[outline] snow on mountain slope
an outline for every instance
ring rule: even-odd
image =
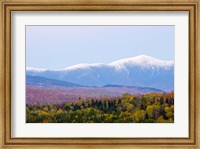
[[[108,64],[94,63],[96,64],[80,64],[71,66],[64,69],[58,70],[48,70],[32,68],[27,68],[27,75],[38,76],[54,79],[66,81],[78,84],[89,86],[103,86],[109,84],[119,85],[132,86],[154,87],[160,89],[168,91],[173,90],[174,86],[174,61],[167,61],[156,59],[149,56],[141,55],[135,57],[122,59]]]
[[[106,65],[104,64],[99,63],[89,64],[85,63],[83,64],[79,64],[67,67],[63,70],[68,71],[70,71],[80,69],[89,69],[93,67],[102,67]]]
[[[32,71],[39,72],[46,71],[46,69],[38,68],[31,67],[27,67],[26,70],[27,71]]]
[[[131,58],[122,59],[111,63],[110,66],[112,66],[118,68],[123,68],[128,65],[128,66],[133,65],[137,66],[144,67],[148,68],[149,67],[153,68],[162,67],[167,69],[168,68],[172,66],[173,66],[174,62],[172,61],[167,61],[156,59],[152,57],[144,55],[141,55]]]

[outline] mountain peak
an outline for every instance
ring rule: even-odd
[[[131,58],[136,58],[149,59],[156,59],[152,57],[147,55],[139,55]]]
[[[110,63],[111,66],[114,66],[119,69],[120,68],[124,68],[126,66],[135,65],[143,67],[163,67],[168,68],[174,65],[174,61],[170,61],[157,59],[150,56],[144,55],[139,55],[139,56],[128,58],[123,59]]]

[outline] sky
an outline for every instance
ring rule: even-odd
[[[103,63],[108,64],[114,61],[122,59],[136,56],[141,55],[146,55],[151,56],[155,58],[166,60],[174,60],[175,26],[26,26],[26,67],[31,67],[48,69],[52,70],[57,69],[62,69],[74,65],[82,63]]]

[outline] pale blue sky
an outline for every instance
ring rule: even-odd
[[[33,67],[49,69],[62,69],[69,66],[81,63],[105,63],[107,64],[114,61],[125,58],[132,57],[139,55],[148,55],[157,58],[167,60],[174,60],[174,44],[175,40],[174,36],[174,26],[26,26],[26,67]]]

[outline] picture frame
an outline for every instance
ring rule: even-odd
[[[200,71],[199,67],[200,57],[199,51],[200,25],[199,18],[200,6],[200,0],[189,1],[191,0],[177,0],[173,1],[153,0],[148,1],[146,0],[138,1],[140,0],[129,0],[125,1],[121,0],[108,0],[110,1],[102,0],[87,1],[76,0],[72,1],[68,0],[64,1],[60,0],[58,1],[44,0],[39,2],[34,0],[30,1],[20,0],[13,0],[9,1],[3,0],[1,2],[1,38],[2,36],[1,45],[1,50],[0,54],[1,58],[1,65],[0,69],[1,79],[1,86],[0,90],[1,100],[0,108],[2,109],[2,116],[0,117],[1,147],[4,148],[36,148],[34,147],[43,148],[49,147],[50,148],[89,148],[87,147],[96,148],[162,148],[185,148],[192,149],[190,148],[198,149],[200,140],[200,129],[199,125],[200,121],[199,114],[200,116],[199,103],[199,81]],[[189,89],[189,137],[185,138],[156,138],[152,137],[148,138],[58,138],[34,138],[30,137],[22,138],[12,138],[11,133],[13,128],[11,127],[12,119],[12,102],[11,98],[12,92],[12,81],[11,77],[12,73],[11,52],[12,54],[11,38],[12,34],[11,25],[12,25],[11,18],[11,14],[15,11],[43,11],[47,12],[52,11],[157,11],[155,12],[164,11],[185,11],[189,12]]]

